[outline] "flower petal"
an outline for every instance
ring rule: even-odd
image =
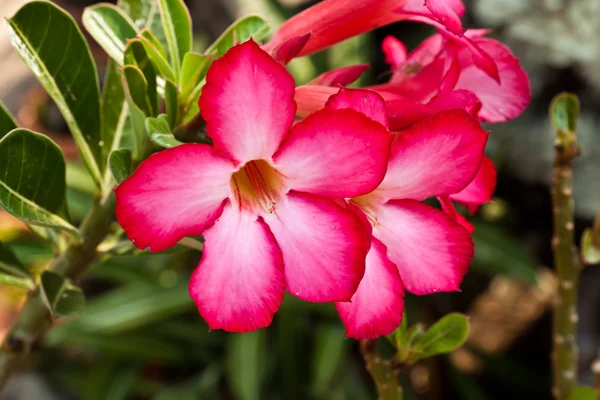
[[[450,199],[469,205],[480,205],[492,200],[492,196],[496,186],[496,170],[493,163],[489,157],[484,156],[481,166],[472,182],[464,189],[458,193],[450,195]]]
[[[362,89],[351,89],[341,88],[339,92],[327,100],[326,107],[333,109],[352,109],[363,114],[387,128],[388,128],[388,118],[386,106],[384,99],[380,95],[373,91]]]
[[[383,126],[362,114],[350,109],[337,110],[325,109],[314,113],[295,125],[273,158],[275,167],[286,177],[286,183],[291,189],[325,196],[347,198],[365,194],[375,189],[384,177],[392,136]]]
[[[459,290],[459,285],[467,271],[474,252],[473,244],[469,233],[442,211],[413,200],[395,200],[379,207],[377,213],[378,222],[374,227],[373,236],[380,240],[388,249],[387,254],[390,260],[398,267],[405,289],[418,295]]]
[[[406,130],[398,132],[392,147],[387,173],[377,191],[380,196],[389,199],[401,199],[408,198],[420,200],[435,196],[456,193],[465,188],[472,180],[479,169],[488,135],[480,126],[477,120],[463,110],[442,111],[436,115],[413,124]]]
[[[365,72],[371,67],[367,64],[358,64],[339,68],[328,71],[320,75],[308,83],[308,85],[319,85],[336,87],[340,85],[345,86],[355,82]]]
[[[365,259],[369,246],[370,237],[363,226],[361,221],[350,209],[331,200],[304,193],[290,192],[286,201],[279,202],[273,214],[263,216],[278,243],[283,255],[287,288],[291,294],[305,300],[318,302],[347,301],[352,297],[364,273]]]
[[[346,329],[347,336],[356,339],[374,339],[391,333],[401,324],[404,307],[404,291],[397,267],[387,258],[385,246],[379,240],[373,239],[368,255],[367,253],[365,274],[350,302],[336,302],[335,304]]]
[[[116,217],[128,236],[138,248],[153,251],[161,251],[173,246],[183,237],[200,235],[221,213],[224,201],[230,194],[230,178],[235,169],[232,162],[217,155],[210,146],[201,144],[185,144],[173,148],[164,150],[151,156],[139,165],[136,171],[116,189]]]
[[[453,202],[449,196],[442,196],[438,198],[444,212],[454,220],[466,229],[469,234],[473,233],[475,229],[474,225],[469,222],[463,215],[458,212],[455,207]]]
[[[426,0],[425,4],[427,8],[439,22],[443,24],[449,31],[457,35],[462,35],[465,30],[463,27],[459,17],[453,8],[457,6],[460,1],[436,0]],[[464,13],[464,8],[462,8],[462,9]]]
[[[406,62],[407,58],[407,50],[405,45],[400,40],[393,36],[386,36],[382,43],[382,49],[385,55],[386,62],[390,65],[393,71],[397,70],[399,68]]]
[[[223,152],[233,159],[242,163],[257,159],[269,159],[277,149],[293,122],[296,109],[293,99],[295,88],[294,80],[284,67],[265,52],[254,41],[250,40],[232,48],[222,57],[213,62],[209,70],[199,103],[201,113],[207,124],[207,133],[213,140],[215,149]]]
[[[490,55],[499,67],[500,84],[488,75],[475,64],[469,64],[469,59],[461,58],[462,72],[456,85],[455,89],[466,89],[473,92],[481,101],[482,107],[478,115],[482,121],[493,122],[503,122],[517,117],[522,113],[531,100],[531,93],[528,76],[520,65],[519,61],[505,45],[493,39],[483,38],[474,38],[473,42],[483,51]]]
[[[217,223],[205,232],[205,246],[201,262],[192,275],[189,287],[190,294],[196,304],[201,315],[207,322],[210,329],[221,329],[231,332],[249,332],[269,325],[283,298],[285,287],[282,254],[272,234],[264,222],[249,214],[240,213],[228,203]]]

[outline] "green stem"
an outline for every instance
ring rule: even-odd
[[[366,367],[373,379],[376,385],[379,400],[402,400],[403,396],[403,392],[398,380],[398,370],[394,368],[392,360],[383,360],[377,351],[375,341],[371,340],[363,340],[360,344],[360,349],[365,361]]]
[[[554,332],[553,339],[554,395],[557,400],[566,400],[577,383],[577,365],[578,351],[576,341],[576,330],[578,317],[577,310],[577,295],[581,265],[579,260],[574,238],[574,217],[572,191],[572,177],[571,162],[578,154],[574,131],[557,131],[556,148],[556,158],[553,170],[552,194],[554,225],[554,234],[552,241],[555,267],[559,283],[559,296],[554,311],[553,328]]]
[[[17,319],[0,347],[0,389],[4,386],[14,369],[27,358],[35,344],[39,342],[47,331],[52,327],[53,321],[49,312],[42,302],[39,291],[31,291],[28,296],[27,300]],[[96,249],[98,245],[110,231],[110,225],[114,218],[115,200],[113,194],[102,200],[98,199],[80,226],[80,230],[83,240],[77,243],[70,244],[64,252],[54,259],[49,269],[71,279],[76,279],[89,267],[96,257],[97,253]]]

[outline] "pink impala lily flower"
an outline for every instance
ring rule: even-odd
[[[369,235],[361,221],[342,199],[367,194],[377,187],[384,177],[392,137],[385,128],[357,111],[328,109],[316,112],[293,126],[296,105],[293,100],[295,85],[291,75],[252,40],[232,48],[210,67],[199,105],[215,147],[201,144],[186,144],[159,152],[146,159],[134,173],[116,189],[118,221],[138,248],[159,252],[174,245],[183,237],[204,234],[205,248],[201,262],[191,277],[190,294],[210,328],[238,332],[246,332],[269,325],[287,289],[291,294],[309,301],[348,301],[354,293],[364,273],[365,259],[369,246]]]
[[[372,242],[367,258],[365,274],[351,302],[335,302],[349,337],[361,339],[377,337],[391,333],[401,322],[404,290],[420,295],[458,290],[473,255],[473,244],[469,233],[458,223],[443,212],[420,202],[430,197],[441,197],[461,192],[473,179],[480,167],[488,134],[480,126],[477,120],[463,110],[444,111],[415,123],[405,130],[395,133],[386,175],[381,184],[368,194],[352,198],[348,201],[354,208],[372,227]],[[381,96],[372,91],[357,89],[343,89],[329,100],[326,108],[339,110],[352,109],[363,113],[384,126],[388,125],[385,103]]]

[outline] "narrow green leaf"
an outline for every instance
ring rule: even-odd
[[[60,229],[78,235],[78,230],[58,214],[64,214],[66,207],[65,203],[66,183],[65,161],[59,147],[46,136],[24,129],[15,129],[5,136],[0,141],[0,170],[0,207],[4,208],[7,212],[27,223]]]
[[[266,364],[266,334],[265,330],[257,330],[241,335],[233,335],[229,337],[227,364],[228,375],[231,389],[237,398],[241,400],[261,400],[261,388],[263,381]]]
[[[158,0],[162,21],[164,31],[169,50],[171,63],[177,78],[179,75],[182,61],[185,54],[191,50],[192,44],[192,37],[191,18],[189,12],[183,0]]]
[[[233,22],[221,36],[204,52],[209,55],[213,55],[216,59],[221,56],[236,44],[243,43],[252,37],[256,42],[267,36],[270,30],[268,23],[261,17],[257,15],[247,15]]]
[[[164,79],[175,80],[175,75],[168,62],[166,56],[163,56],[160,51],[156,48],[154,44],[149,41],[145,35],[139,38],[144,46],[148,55]],[[150,31],[145,30],[142,33]]]
[[[574,389],[569,395],[568,400],[598,400],[599,397],[594,389],[590,387],[581,386]]]
[[[169,148],[177,146],[182,144],[182,142],[178,141],[174,136],[170,127],[169,123],[168,118],[165,114],[161,114],[156,118],[146,118],[146,130],[151,141],[156,144],[164,148]]]
[[[121,142],[125,132],[125,128],[128,117],[128,106],[125,100],[125,94],[123,88],[123,82],[119,71],[116,62],[109,60],[105,77],[102,96],[101,106],[103,122],[102,127],[102,136],[104,155],[105,160],[112,151],[122,146]]]
[[[84,162],[96,183],[100,186],[101,180],[100,166],[101,162],[100,114],[99,89],[96,67],[93,61],[90,50],[77,25],[70,15],[52,3],[43,1],[35,1],[25,4],[8,22],[11,43],[56,103],[70,129]]]
[[[121,66],[124,62],[123,56],[125,51],[128,39],[133,39],[137,34],[137,28],[127,15],[114,5],[105,3],[101,3],[96,5],[85,8],[82,18],[83,25],[100,46],[105,50],[107,54]]]
[[[146,84],[146,95],[150,104],[150,114],[147,116],[156,116],[158,112],[157,75],[157,72],[140,38],[129,41],[129,42],[126,48],[124,58],[127,65],[137,66],[144,76]]]
[[[574,94],[566,92],[563,92],[554,97],[550,109],[550,117],[555,130],[565,132],[576,132],[577,120],[580,110],[580,105],[578,97]]]
[[[491,275],[501,274],[510,276],[531,284],[536,284],[537,280],[537,264],[530,254],[513,238],[499,227],[492,224],[476,222],[475,225],[475,230],[472,237],[475,244],[475,254],[472,264],[473,268]]]
[[[189,97],[194,88],[203,80],[212,59],[212,57],[192,52],[188,52],[184,57],[179,81],[180,93],[180,98],[184,101],[191,101]],[[196,102],[199,99],[195,99]]]
[[[119,149],[111,152],[108,159],[108,164],[112,175],[114,180],[119,184],[123,182],[127,178],[131,175],[132,171],[132,155],[130,149]]]
[[[10,285],[22,287],[31,289],[35,287],[35,283],[31,274],[23,265],[7,245],[0,242],[0,283]]]
[[[73,316],[81,313],[85,307],[85,302],[83,294],[80,288],[72,284],[70,280],[52,271],[44,271],[41,275],[40,281],[42,300],[46,306],[55,317],[64,317]]]
[[[10,131],[17,128],[17,125],[14,119],[10,113],[6,108],[2,102],[0,102],[0,139],[6,135]]]
[[[172,128],[178,126],[179,118],[178,88],[174,82],[167,79],[165,87],[165,104],[168,117],[169,123]]]
[[[463,345],[467,339],[469,328],[468,318],[462,314],[454,313],[450,313],[445,316],[428,329],[425,333],[413,346],[414,352],[411,359],[413,361],[438,355],[448,353],[457,349]]]
[[[581,255],[582,259],[585,264],[595,264],[600,263],[600,249],[594,243],[593,237],[594,233],[592,229],[586,229],[582,235],[580,249],[581,247]]]
[[[129,111],[134,133],[134,149],[133,156],[134,160],[141,161],[145,150],[146,143],[145,118],[151,116],[152,108],[150,101],[146,95],[148,86],[144,76],[141,70],[135,66],[126,66],[121,69],[121,73],[125,90],[125,96],[129,107]]]
[[[313,370],[312,386],[313,392],[320,398],[326,398],[331,389],[332,383],[339,368],[342,364],[345,357],[346,341],[344,340],[345,336],[344,330],[339,327],[322,326],[316,337]]]
[[[209,365],[199,374],[183,382],[180,382],[158,393],[153,400],[190,400],[215,398],[215,394],[218,390],[219,380],[222,374],[222,366],[213,364]]]
[[[168,55],[165,48],[152,32],[149,29],[145,28],[139,33],[139,37],[145,39],[148,43],[152,45],[160,55],[160,56],[166,60],[168,60]]]
[[[147,29],[151,31],[156,38],[161,44],[163,48],[167,48],[167,44],[160,14],[158,2],[157,0],[118,0],[117,5],[120,8],[128,15],[135,24],[139,30]]]

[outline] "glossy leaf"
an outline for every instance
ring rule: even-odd
[[[190,95],[194,88],[201,83],[205,76],[211,61],[212,61],[212,57],[192,52],[188,52],[185,56],[183,61],[181,73],[179,81],[180,93],[180,99],[186,101],[198,101],[198,99],[189,99]]]
[[[158,2],[157,0],[118,0],[117,5],[120,8],[128,15],[135,24],[139,30],[147,29],[151,31],[156,38],[161,44],[163,48],[167,48],[167,44],[163,28]]]
[[[103,88],[101,105],[102,115],[102,138],[105,157],[112,151],[120,147],[122,139],[125,133],[125,128],[128,117],[128,109],[123,88],[123,83],[115,61],[110,60],[108,63]]]
[[[600,248],[594,244],[594,233],[592,229],[586,229],[583,234],[581,240],[581,253],[582,261],[586,264],[595,264],[600,263]]]
[[[579,386],[572,390],[567,400],[598,400],[599,397],[595,390],[591,387]]]
[[[81,313],[85,307],[85,302],[82,290],[76,286],[68,279],[52,271],[47,270],[41,273],[40,282],[42,300],[54,317],[67,317],[76,315]]]
[[[176,76],[179,76],[182,61],[185,54],[191,50],[192,44],[192,37],[191,18],[188,10],[183,0],[158,0],[161,17],[170,56],[170,60]]]
[[[170,126],[174,127],[178,126],[179,116],[178,88],[174,82],[167,79],[165,87],[165,105],[167,113]]]
[[[154,143],[164,148],[168,148],[176,146],[183,144],[175,138],[170,127],[167,115],[162,114],[155,118],[146,118],[146,130],[148,134],[150,140]]]
[[[266,364],[266,348],[267,346],[265,330],[257,330],[240,335],[232,335],[229,337],[227,366],[231,389],[237,398],[241,400],[258,400],[262,399],[261,394],[262,385]]]
[[[168,61],[168,55],[165,48],[155,35],[148,29],[144,28],[139,34],[140,38],[144,39],[155,48],[162,58]]]
[[[160,50],[144,36],[141,36],[139,39],[143,44],[148,55],[158,70],[158,71],[163,78],[173,80],[175,79],[175,75],[168,62],[166,57],[161,54]]]
[[[108,159],[108,163],[112,176],[118,185],[131,175],[132,171],[132,155],[130,149],[119,149],[111,152]]]
[[[17,125],[13,117],[10,113],[6,108],[2,102],[0,102],[0,139],[6,135],[10,131],[17,128]]]
[[[580,110],[580,105],[578,97],[571,93],[563,92],[554,97],[550,109],[550,117],[555,130],[565,132],[575,132],[577,127],[577,120]]]
[[[27,223],[60,229],[78,235],[77,229],[59,215],[64,215],[66,186],[65,177],[65,162],[60,149],[55,143],[46,136],[24,129],[15,129],[0,140],[0,172],[0,207],[4,208],[7,212]]]
[[[0,241],[0,284],[17,286],[31,289],[35,287],[35,283],[31,274],[23,265],[8,246]]]
[[[123,65],[124,61],[123,57],[127,44],[127,39],[133,39],[137,34],[137,29],[132,20],[118,8],[111,4],[101,3],[87,8],[83,12],[82,21],[84,26],[91,35],[113,60],[115,60],[119,65]]]
[[[499,227],[491,224],[477,222],[475,225],[475,230],[472,237],[475,244],[475,253],[472,265],[473,268],[491,275],[504,274],[531,284],[537,283],[537,265],[531,254],[524,249],[518,241],[517,241]]]
[[[134,149],[133,156],[135,160],[141,161],[145,150],[146,136],[145,128],[144,124],[145,118],[152,115],[152,107],[147,95],[148,86],[144,76],[141,70],[135,66],[124,66],[121,70],[126,99],[129,106],[129,111],[134,133]]]
[[[205,52],[207,55],[211,55],[217,58],[223,55],[228,50],[236,44],[242,43],[252,38],[256,41],[263,39],[269,33],[270,28],[267,22],[261,17],[257,15],[249,15],[241,18],[232,23],[227,29]]]
[[[125,64],[130,65],[137,66],[144,76],[146,84],[146,94],[150,107],[148,116],[156,116],[158,112],[157,77],[157,72],[143,44],[140,39],[134,39],[129,42],[125,51],[124,60],[125,58]]]
[[[461,347],[467,339],[469,330],[469,325],[468,318],[462,314],[454,313],[450,313],[445,316],[428,329],[425,333],[413,346],[414,354],[410,357],[413,361],[451,352]]]
[[[61,112],[74,138],[84,162],[96,183],[100,185],[101,179],[100,167],[101,163],[100,113],[99,88],[96,67],[93,61],[90,50],[73,18],[66,12],[50,2],[34,1],[24,5],[14,16],[8,20],[11,43],[53,99]]]

